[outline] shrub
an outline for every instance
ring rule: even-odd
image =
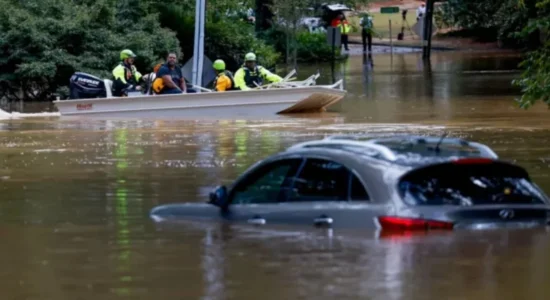
[[[297,45],[297,53],[298,61],[304,62],[311,61],[329,61],[332,57],[332,48],[327,42],[326,34],[322,33],[311,33],[307,31],[299,31],[296,37]],[[340,49],[336,49],[335,57],[338,58],[340,55]]]
[[[212,60],[219,59],[223,59],[226,63],[228,70],[235,70],[242,64],[245,54],[249,52],[254,52],[257,56],[260,64],[266,67],[273,67],[276,63],[280,56],[276,51],[274,47],[268,45],[263,41],[256,38],[254,34],[254,26],[241,19],[231,18],[221,18],[217,12],[213,12],[207,19],[205,26],[205,55]],[[168,5],[159,7],[161,24],[166,27],[176,32],[178,38],[182,43],[182,49],[185,54],[186,60],[193,56],[194,27],[194,12],[171,5]],[[189,41],[187,44],[182,41]]]
[[[111,2],[105,0],[91,1],[53,0],[43,0],[39,4],[35,1],[22,1],[0,0],[0,85],[0,98],[4,96],[9,99],[40,100],[50,99],[55,92],[67,91],[70,76],[76,71],[88,72],[100,77],[110,77],[110,73],[119,61],[119,54],[122,49],[129,48],[134,50],[138,56],[136,63],[141,70],[152,65],[158,55],[168,50],[179,50],[178,42],[173,33],[168,30],[161,28],[155,16],[140,16],[140,7],[123,3],[113,7]],[[124,22],[131,22],[138,20],[130,29]]]
[[[535,7],[537,11],[537,17],[532,19],[523,29],[519,35],[529,37],[537,36],[542,45],[535,50],[528,53],[525,59],[520,65],[523,69],[521,77],[513,81],[514,85],[520,87],[522,92],[521,98],[517,100],[521,108],[527,108],[539,101],[541,101],[550,107],[550,40],[547,35],[550,31],[550,1],[546,0],[539,0]]]
[[[297,61],[302,62],[329,61],[332,57],[332,49],[327,43],[325,33],[311,33],[307,30],[303,29],[299,29],[296,33],[296,39],[294,44],[291,40],[287,45],[287,34],[282,27],[273,28],[260,34],[259,37],[264,40],[269,44],[274,46],[277,51],[285,54],[284,58],[286,58],[286,53],[293,54],[294,46],[296,47]],[[335,52],[335,59],[342,59],[340,49],[337,48]]]
[[[521,5],[519,0],[486,0],[482,1],[474,0],[449,0],[442,4],[441,11],[437,16],[439,23],[460,27],[464,32],[481,40],[488,41],[498,41],[501,45],[511,47],[523,47],[529,38],[515,34],[527,25],[529,19],[536,16],[535,0],[524,0]]]

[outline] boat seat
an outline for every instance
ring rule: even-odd
[[[112,98],[112,91],[113,81],[108,79],[104,79],[104,82],[106,90],[106,97],[108,98]]]

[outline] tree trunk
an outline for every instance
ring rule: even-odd
[[[291,46],[290,39],[291,41],[290,34],[291,34],[289,29],[287,27],[285,31],[286,41],[286,54],[285,52],[286,58],[286,63],[287,65],[290,64],[290,50]]]
[[[297,66],[297,50],[298,44],[296,38],[297,40],[297,21],[295,17],[293,21],[292,33],[293,51],[293,64],[295,69]]]
[[[271,28],[273,23],[273,14],[270,7],[273,5],[273,0],[256,0],[256,19],[255,28],[256,32],[259,32],[267,30]]]

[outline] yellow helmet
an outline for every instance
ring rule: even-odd
[[[253,53],[247,53],[245,56],[245,61],[256,61],[256,55]]]
[[[213,68],[218,71],[222,71],[225,70],[226,66],[224,61],[220,59],[217,59],[213,64]]]
[[[130,57],[135,58],[136,56],[132,50],[126,49],[122,51],[121,51],[120,55],[120,59],[123,60]]]

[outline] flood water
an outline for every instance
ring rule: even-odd
[[[550,234],[543,230],[465,232],[411,236],[380,236],[372,232],[342,232],[309,228],[275,227],[259,228],[190,222],[174,225],[155,225],[148,216],[150,209],[161,204],[184,201],[204,201],[213,186],[228,183],[256,161],[298,142],[322,137],[328,134],[356,133],[378,135],[407,133],[439,135],[446,131],[452,136],[471,139],[490,145],[502,158],[523,165],[546,192],[550,192],[550,130],[547,107],[537,106],[527,111],[517,109],[513,101],[519,90],[510,87],[519,58],[505,54],[434,52],[431,66],[423,65],[419,53],[373,56],[372,64],[361,56],[354,56],[335,68],[335,79],[344,78],[348,95],[327,114],[269,120],[107,120],[39,118],[0,121],[0,233],[3,241],[0,247],[0,299],[388,299],[546,299],[550,293],[545,278],[550,275]],[[330,65],[300,66],[298,73],[302,79],[319,69],[322,75],[319,84],[332,81]]]

